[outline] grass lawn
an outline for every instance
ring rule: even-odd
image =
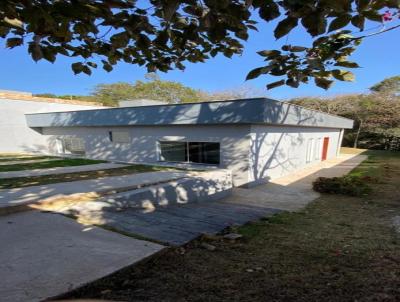
[[[95,160],[76,158],[66,158],[58,160],[53,160],[37,162],[29,163],[25,163],[6,165],[0,165],[0,172],[19,171],[23,170],[44,169],[58,167],[78,166],[82,165],[86,165],[102,163],[106,161]],[[51,159],[57,159],[52,157]]]
[[[229,242],[219,239],[208,242],[216,246],[216,251],[211,251],[201,248],[199,239],[182,248],[171,248],[165,252],[135,266],[129,267],[110,276],[76,290],[62,298],[98,298],[123,301],[336,301],[400,301],[400,234],[396,234],[391,225],[391,217],[400,214],[400,153],[378,152],[369,152],[370,158],[350,173],[377,176],[379,181],[372,184],[374,192],[362,197],[351,197],[339,195],[323,195],[300,212],[292,213],[284,213],[240,227],[235,230],[244,235],[243,239],[235,242]]]
[[[142,173],[146,172],[176,170],[166,167],[143,165],[129,165],[125,167],[101,170],[82,172],[48,175],[38,176],[24,177],[14,178],[0,179],[0,189],[8,189],[32,186],[49,184],[62,182],[66,182],[98,178],[100,177],[115,176],[138,173]],[[101,161],[97,161],[96,163]]]

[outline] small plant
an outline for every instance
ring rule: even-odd
[[[371,192],[371,188],[368,183],[372,181],[371,177],[367,176],[352,176],[346,175],[348,176],[328,178],[324,177],[320,177],[313,182],[313,189],[318,192],[322,193],[335,194],[340,194],[352,196],[361,196],[366,195]]]

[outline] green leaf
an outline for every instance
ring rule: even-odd
[[[274,31],[274,35],[276,39],[278,39],[286,35],[294,28],[298,25],[298,19],[293,17],[290,17],[290,16],[284,19],[285,20],[280,21]]]
[[[90,68],[88,66],[84,65],[82,69],[83,72],[88,75],[92,75],[90,74],[92,73]]]
[[[339,61],[333,65],[338,66],[350,68],[356,68],[360,67],[356,62],[346,61]]]
[[[262,67],[258,67],[260,68],[256,68],[252,70],[248,73],[246,77],[246,81],[249,80],[256,78],[260,76],[262,72]]]
[[[108,72],[112,71],[113,69],[112,65],[107,63],[103,63],[103,69]]]
[[[314,12],[302,18],[301,22],[302,24],[306,29],[309,34],[314,37],[315,36],[323,34],[325,32],[327,23],[326,18],[323,12]]]
[[[278,56],[282,53],[280,51],[276,50],[264,50],[262,51],[258,51],[257,53],[261,56],[265,57],[269,57],[269,58]]]
[[[356,15],[352,17],[351,22],[354,26],[359,28],[362,31],[364,28],[365,18],[362,16],[360,15]]]
[[[268,90],[281,86],[285,84],[285,80],[281,80],[274,82],[266,85],[266,86]]]
[[[333,83],[333,81],[331,80],[327,80],[329,79],[323,78],[315,77],[314,81],[317,86],[326,90],[330,88]]]
[[[263,0],[259,10],[259,16],[263,19],[267,21],[271,21],[280,16],[279,7],[276,3],[271,1],[267,1]]]
[[[288,78],[290,79],[286,80],[286,85],[287,85],[294,88],[298,88],[300,83],[298,83],[300,82],[292,78]]]
[[[23,39],[21,38],[9,38],[6,43],[6,47],[11,48],[15,48],[13,47],[19,46],[23,44]]]
[[[246,81],[249,80],[259,77],[261,74],[265,74],[269,72],[270,71],[272,67],[270,66],[264,66],[266,67],[262,67],[256,68],[250,71],[246,77]]]
[[[56,51],[54,49],[48,48],[44,48],[43,46],[42,50],[44,59],[52,63],[54,63],[56,59]]]
[[[308,49],[307,47],[299,46],[290,46],[289,50],[292,52],[300,52],[304,51]]]
[[[34,61],[36,62],[42,59],[43,57],[43,53],[41,47],[38,45],[32,44],[33,46],[31,48],[31,55]]]
[[[334,31],[335,30],[340,29],[348,25],[350,22],[352,18],[353,17],[349,14],[344,14],[346,15],[342,15],[334,19],[330,24],[328,30],[328,32]]]
[[[78,63],[73,63],[71,66],[72,69],[75,75],[81,73],[83,71],[84,65],[80,62],[76,62]]]
[[[372,10],[368,10],[363,12],[363,16],[364,16],[369,20],[375,21],[378,22],[382,22],[382,16],[378,11]]]
[[[354,81],[355,77],[353,73],[352,72],[343,70],[335,69],[336,70],[332,70],[332,74],[335,79],[342,81]]]
[[[368,6],[371,1],[372,0],[358,0],[356,1],[357,5],[357,10],[360,12],[364,11]]]
[[[241,39],[246,41],[247,40],[249,36],[247,32],[245,31],[238,31],[240,32],[236,32],[235,35],[237,37]]]

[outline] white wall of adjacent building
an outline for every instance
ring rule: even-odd
[[[24,114],[29,113],[64,111],[83,110],[87,109],[102,108],[97,106],[92,106],[43,102],[22,100],[6,99],[0,99],[0,152],[6,153],[25,152],[33,152],[48,153],[50,152],[49,143],[49,138],[44,136],[27,126]]]

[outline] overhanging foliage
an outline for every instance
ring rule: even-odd
[[[351,25],[361,32],[364,28],[366,20],[377,22],[388,22],[398,20],[399,0],[342,0],[328,1],[306,0],[302,1],[244,0],[154,0],[145,1],[125,0],[85,0],[63,1],[39,0],[27,1],[1,0],[0,5],[0,36],[6,40],[7,47],[12,48],[26,44],[31,57],[36,61],[43,59],[53,63],[59,55],[77,58],[72,65],[74,74],[85,73],[90,75],[99,62],[106,71],[111,71],[114,65],[121,61],[146,67],[149,72],[160,71],[165,72],[172,69],[184,69],[187,62],[203,62],[219,54],[229,57],[242,53],[244,47],[243,42],[247,40],[251,31],[262,25],[254,21],[257,14],[264,23],[279,20],[272,34],[278,39],[288,35],[293,29],[301,25],[314,40],[311,46],[284,45],[281,50],[265,50],[258,53],[266,60],[266,65],[253,70],[248,74],[247,79],[252,79],[262,75],[278,76],[279,80],[267,85],[268,90],[285,84],[295,88],[313,78],[317,86],[328,89],[334,80],[349,81],[354,79],[353,73],[343,68],[358,68],[357,62],[348,61],[347,57],[352,53],[365,35],[355,37],[347,28]],[[381,32],[397,28],[400,24],[380,31]]]

